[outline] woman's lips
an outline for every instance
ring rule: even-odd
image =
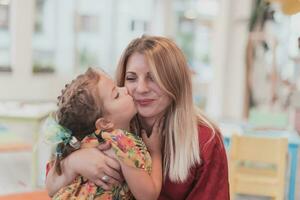
[[[146,106],[150,104],[155,100],[152,99],[142,99],[138,100],[135,100],[138,105],[142,106]]]

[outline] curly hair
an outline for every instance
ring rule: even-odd
[[[95,123],[98,118],[102,117],[103,112],[103,108],[101,100],[99,96],[99,90],[95,86],[99,81],[101,77],[97,71],[91,68],[89,68],[85,73],[80,75],[69,84],[65,85],[65,87],[62,91],[62,94],[58,98],[58,109],[56,112],[56,119],[59,124],[64,127],[70,130],[75,138],[80,141],[87,135],[92,133],[96,130]],[[57,154],[55,164],[55,169],[59,176],[62,172],[60,162],[71,153],[76,150],[68,144],[62,142],[58,144],[58,148],[62,150],[61,154]]]

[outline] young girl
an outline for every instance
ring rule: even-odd
[[[54,162],[54,169],[48,173],[57,173],[57,187],[74,180],[71,184],[62,188],[55,194],[49,194],[55,200],[74,199],[157,199],[161,190],[162,178],[161,144],[160,139],[161,123],[157,122],[150,137],[142,135],[144,142],[137,136],[128,132],[130,121],[137,112],[132,98],[128,93],[126,88],[116,87],[112,80],[102,72],[89,68],[85,73],[79,76],[74,80],[62,91],[62,95],[58,99],[58,109],[55,115],[55,119],[51,118],[46,122],[47,135],[48,140],[54,142],[58,142],[56,149],[56,158]],[[111,190],[105,190],[101,187],[95,185],[84,178],[75,174],[70,174],[67,169],[61,167],[61,161],[71,153],[81,148],[95,147],[100,143],[105,141],[110,143],[112,147],[104,153],[116,159],[120,164],[126,183],[114,184]],[[101,180],[106,183],[110,181],[107,175],[103,174]]]

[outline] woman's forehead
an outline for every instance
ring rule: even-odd
[[[134,72],[138,71],[145,72],[149,72],[151,70],[147,59],[145,55],[138,53],[134,53],[134,54],[130,56],[128,61],[127,64],[126,68],[126,72]]]

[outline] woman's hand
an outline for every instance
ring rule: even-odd
[[[154,123],[154,126],[153,126],[151,135],[148,137],[145,130],[142,130],[142,138],[144,142],[147,147],[147,148],[151,155],[155,153],[157,153],[161,154],[162,132],[164,121],[164,117],[162,117]]]
[[[104,150],[110,149],[110,144],[106,143],[100,145],[96,148],[85,148],[74,152],[66,158],[66,162],[72,170],[76,173],[81,175],[97,185],[102,187],[103,189],[108,190],[115,184],[124,180],[120,173],[121,169],[119,162],[112,158],[106,155]],[[109,178],[102,178],[107,177]]]
[[[46,183],[46,187],[50,196],[52,196],[61,188],[69,184],[74,180],[76,176],[81,175],[97,185],[102,187],[103,189],[107,190],[111,189],[113,185],[119,182],[120,184],[123,180],[121,173],[121,168],[119,162],[102,152],[112,151],[110,144],[106,143],[100,145],[96,148],[84,148],[74,152],[62,160],[61,164],[62,170],[62,175],[59,176],[55,171],[54,167],[51,168],[47,176]]]

